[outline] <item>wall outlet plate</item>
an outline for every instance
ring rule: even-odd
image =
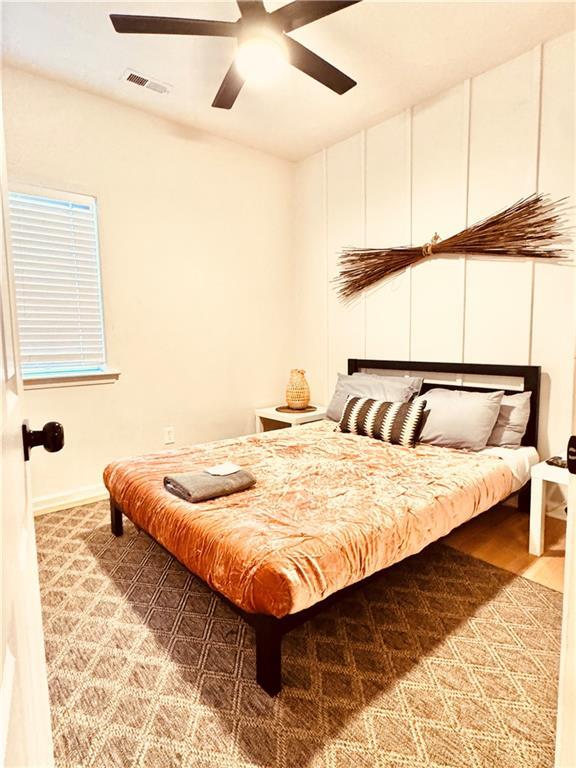
[[[175,441],[174,430],[174,426],[165,426],[164,429],[164,444],[166,445],[173,444]]]

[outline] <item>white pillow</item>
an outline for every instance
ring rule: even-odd
[[[341,416],[348,396],[352,395],[373,398],[379,400],[393,402],[408,402],[414,393],[420,390],[415,388],[414,380],[409,377],[390,377],[366,374],[356,374],[349,376],[342,374],[338,374],[335,390],[327,410],[327,417],[335,421],[340,421]]]
[[[485,447],[497,420],[504,392],[472,392],[435,388],[425,393],[422,398],[427,400],[427,407],[424,413],[424,424],[420,436],[420,442],[448,447],[478,451]]]
[[[376,377],[393,383],[402,382],[403,385],[410,387],[413,395],[417,395],[420,391],[423,381],[423,377],[414,377],[401,375],[395,376],[391,376],[375,373],[357,372],[351,375],[355,377],[367,377],[371,378]]]
[[[522,392],[512,395],[503,395],[496,423],[488,439],[487,445],[510,448],[518,448],[526,431],[530,413],[531,392]]]

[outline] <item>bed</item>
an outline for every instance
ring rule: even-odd
[[[111,498],[111,525],[114,535],[122,535],[122,514],[127,516],[212,588],[256,630],[256,681],[272,696],[281,690],[281,642],[284,634],[383,569],[419,551],[469,519],[520,491],[520,506],[526,504],[529,469],[537,439],[540,371],[538,367],[427,363],[351,359],[347,372],[378,371],[389,373],[417,372],[425,377],[421,392],[437,386],[473,391],[504,389],[506,393],[531,391],[531,417],[520,450],[490,449],[476,453],[423,444],[408,448],[337,431],[335,423],[326,421],[112,462],[103,475]],[[163,476],[173,472],[197,470],[231,459],[257,476],[257,485],[248,491],[197,504],[180,501],[163,488]]]

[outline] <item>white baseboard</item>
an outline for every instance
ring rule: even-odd
[[[93,486],[79,488],[66,493],[37,497],[32,500],[32,507],[34,516],[40,515],[102,500],[107,499],[109,494],[104,485],[97,485]]]

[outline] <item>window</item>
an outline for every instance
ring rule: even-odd
[[[11,191],[9,195],[11,242],[22,373],[24,380],[82,376],[104,372],[106,364],[98,241],[96,200],[91,197],[38,189],[35,193]]]

